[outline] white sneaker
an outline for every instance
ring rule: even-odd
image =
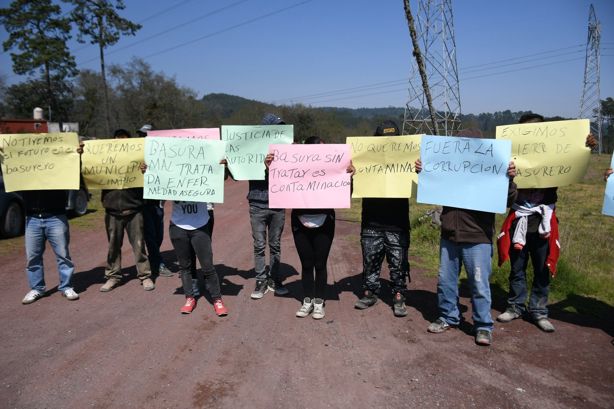
[[[34,302],[38,299],[42,297],[44,293],[38,290],[30,290],[22,300],[22,304],[29,304]]]
[[[313,301],[313,309],[312,318],[315,319],[321,319],[325,317],[324,304],[324,303],[323,299],[315,298]]]
[[[71,288],[70,288],[66,290],[61,294],[69,300],[77,300],[79,299],[79,295]]]
[[[313,310],[314,306],[313,300],[309,299],[311,298],[305,297],[302,305],[300,308],[296,313],[296,317],[300,317],[302,318],[308,316],[311,312]]]

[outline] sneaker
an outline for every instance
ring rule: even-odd
[[[217,315],[220,316],[225,316],[229,313],[227,309],[224,305],[222,299],[216,299],[213,304],[214,305],[214,309]]]
[[[542,331],[550,333],[555,331],[555,328],[551,322],[546,318],[541,318],[536,321],[536,324]]]
[[[146,278],[141,281],[144,291],[151,291],[155,289],[155,285],[153,281],[149,278]]]
[[[22,304],[29,304],[34,302],[38,299],[42,297],[43,297],[44,293],[38,290],[33,289],[28,292],[25,296],[22,301]]]
[[[323,299],[317,298],[316,297],[313,301],[313,309],[312,318],[317,320],[321,319],[325,317],[324,304],[324,303]]]
[[[393,298],[393,306],[394,316],[399,317],[405,317],[408,313],[405,304],[405,297],[400,293],[402,292],[396,292]]]
[[[489,330],[480,329],[479,331],[478,329],[475,338],[475,342],[477,345],[486,346],[490,346],[492,342],[492,334]]]
[[[515,310],[510,308],[509,307],[506,311],[501,314],[497,316],[496,320],[500,322],[506,323],[518,318],[522,315]]]
[[[115,288],[119,283],[119,280],[118,280],[114,278],[109,278],[105,283],[100,289],[101,292],[108,292]]]
[[[164,277],[171,277],[173,276],[173,272],[169,269],[166,267],[164,263],[160,263],[158,270],[158,275]]]
[[[451,328],[450,324],[449,324],[444,320],[442,318],[438,318],[437,320],[433,322],[428,326],[427,331],[431,333],[441,333]]]
[[[271,279],[267,280],[267,286],[269,291],[273,291],[275,295],[280,296],[284,296],[288,294],[289,294],[289,290],[284,286],[282,282],[277,280],[276,280]]]
[[[79,299],[79,295],[71,288],[68,289],[62,292],[62,296],[63,296],[67,299],[73,301],[73,300],[77,300]]]
[[[256,280],[256,285],[254,290],[251,294],[251,298],[254,299],[261,299],[269,290],[268,285],[266,280]]]
[[[314,308],[314,304],[313,300],[308,297],[304,297],[303,303],[299,310],[296,313],[296,317],[302,317],[300,318],[306,317],[312,312]]]
[[[193,311],[196,306],[197,302],[195,298],[193,297],[186,297],[186,299],[185,304],[181,307],[180,312],[183,314],[189,314]]]
[[[369,290],[365,290],[364,295],[364,296],[355,303],[354,306],[357,309],[363,310],[368,308],[374,305],[377,301],[377,297],[373,292]]]

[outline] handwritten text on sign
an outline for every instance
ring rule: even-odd
[[[519,188],[540,188],[564,186],[581,181],[586,172],[590,157],[590,149],[585,146],[586,138],[590,131],[589,119],[521,124],[496,127],[496,139],[506,139],[512,141],[512,156],[517,168],[517,174],[515,181]]]
[[[510,159],[511,142],[504,140],[436,136],[425,135],[422,139],[421,150],[422,171],[419,175],[417,202],[442,205],[489,212],[504,213],[506,208],[508,185],[507,169]]]
[[[258,126],[222,126],[222,140],[227,141],[226,150],[226,156],[229,170],[235,180],[265,180],[265,170],[264,159],[269,150],[269,144],[289,144],[293,143],[293,125],[260,125]]]
[[[144,144],[145,138],[120,138],[116,139],[96,140],[84,141],[84,152],[82,156],[82,166],[81,173],[89,189],[125,189],[143,186],[143,176],[139,168],[140,164],[144,161]]]
[[[76,151],[78,147],[78,137],[76,133],[42,133],[40,134],[0,134],[0,145],[4,150],[2,165],[2,170],[4,177],[5,188],[7,192],[22,190],[71,189],[79,189],[79,155]]]
[[[221,141],[198,139],[155,137],[147,136],[145,144],[145,159],[147,166],[144,183],[144,198],[149,199],[222,203],[224,190],[224,165],[220,164],[225,154],[225,143]]]
[[[605,215],[614,216],[614,173],[608,177],[606,187],[604,198],[602,213]],[[611,161],[610,168],[614,169],[614,154]]]
[[[147,136],[166,137],[177,137],[197,139],[201,139],[220,140],[220,132],[219,128],[186,128],[184,129],[156,130],[148,131]]]
[[[350,174],[346,173],[350,162],[349,146],[345,144],[302,144],[300,145],[270,145],[270,152],[274,154],[274,159],[269,169],[269,207],[274,208],[350,208]]]
[[[353,197],[367,198],[371,197],[392,198],[407,198],[412,196],[412,187],[417,181],[414,164],[419,157],[421,135],[410,135],[412,136],[372,137],[348,137],[346,141],[352,148],[352,162],[356,170],[353,180]]]

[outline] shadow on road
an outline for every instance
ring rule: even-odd
[[[565,299],[548,305],[549,312],[549,316],[555,320],[566,322],[579,326],[600,329],[610,336],[614,337],[614,321],[610,318],[614,316],[614,307],[601,301],[591,297],[575,294],[569,294]],[[492,308],[497,311],[502,312],[507,308],[507,302],[508,292],[499,285],[491,284]],[[531,321],[525,315],[524,320]]]

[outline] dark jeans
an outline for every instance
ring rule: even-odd
[[[253,239],[256,280],[259,281],[267,279],[267,272],[265,254],[268,233],[269,256],[270,260],[268,272],[273,279],[279,280],[280,251],[280,241],[284,226],[285,220],[285,209],[277,209],[261,208],[250,204],[250,219]]]
[[[143,209],[144,227],[144,234],[150,265],[153,273],[156,274],[159,272],[159,267],[162,262],[160,250],[163,241],[164,231],[164,210],[159,206],[159,202],[157,201],[154,203],[146,203]]]
[[[409,232],[380,231],[371,229],[363,229],[361,232],[361,243],[363,258],[363,290],[369,290],[378,295],[380,287],[380,272],[384,257],[386,257],[389,268],[393,294],[397,292],[404,292],[407,287],[406,281],[409,276],[408,250],[409,246]]]
[[[105,224],[109,245],[105,275],[106,278],[121,279],[121,250],[123,243],[124,231],[126,231],[133,250],[138,278],[142,280],[151,277],[151,271],[145,247],[143,217],[141,211],[133,214],[124,216],[118,216],[105,213]]]
[[[534,274],[531,293],[529,301],[528,312],[534,320],[542,318],[547,318],[548,314],[547,304],[548,300],[550,276],[550,272],[546,264],[546,260],[549,250],[549,245],[548,240],[540,237],[538,233],[527,233],[526,238],[526,243],[522,250],[515,250],[511,245],[510,252],[510,256],[511,270],[509,278],[510,291],[508,301],[508,308],[512,309],[519,313],[523,313],[526,309],[525,305],[528,291],[527,286],[527,266],[530,258],[532,263]]]
[[[297,216],[293,214],[291,219],[291,223],[294,241],[301,262],[302,270],[302,281],[304,297],[324,299],[327,282],[327,261],[334,236],[335,224],[334,214],[333,217],[328,216],[325,222],[321,227],[315,228],[306,228],[300,221]]]
[[[197,278],[196,273],[196,257],[197,257],[204,275],[205,285],[208,292],[213,300],[221,298],[221,292],[219,279],[214,267],[211,242],[210,229],[210,225],[208,224],[195,230],[186,230],[171,224],[169,230],[169,235],[177,256],[178,261],[181,271],[182,285],[186,297],[194,297],[194,284]]]

